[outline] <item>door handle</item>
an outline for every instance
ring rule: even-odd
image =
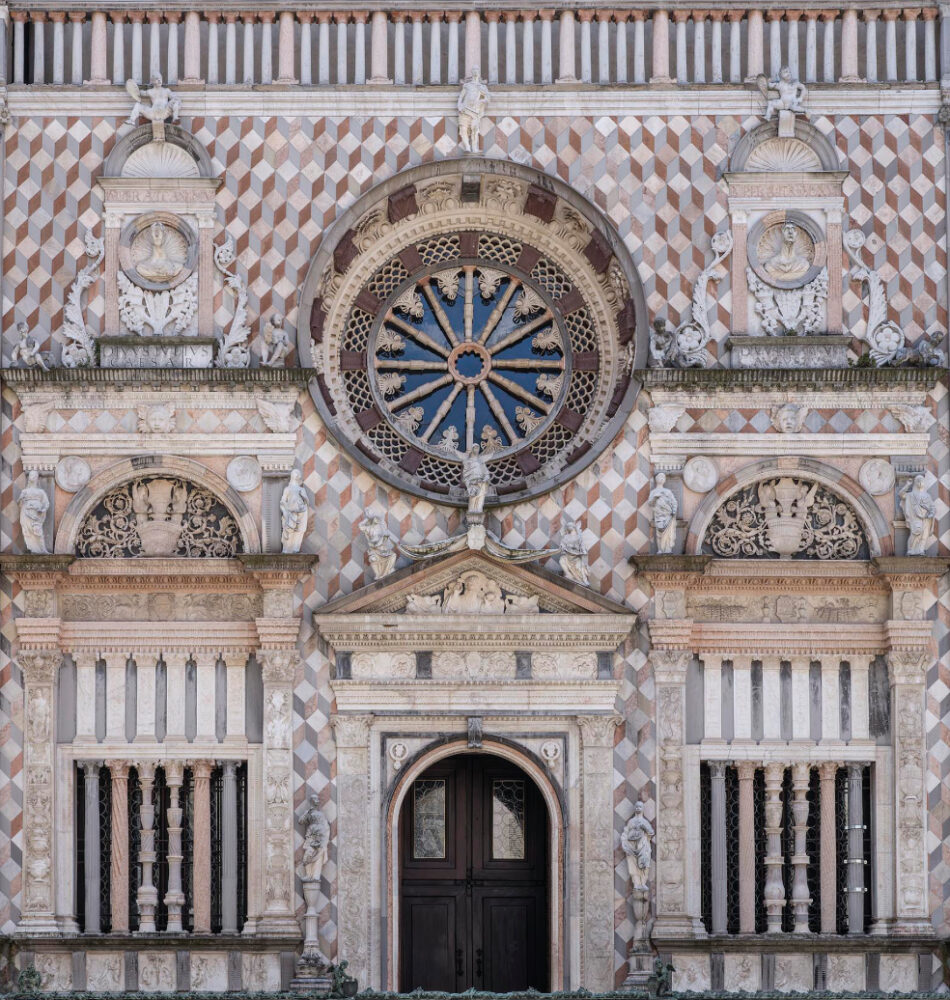
[[[476,950],[476,971],[475,969],[476,979],[481,979],[483,972],[483,952],[480,948]]]
[[[456,950],[456,975],[460,978],[464,975],[463,962],[463,953],[461,948]]]

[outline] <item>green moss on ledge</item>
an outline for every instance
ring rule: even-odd
[[[635,372],[635,377],[641,380],[645,389],[748,391],[752,389],[826,389],[830,390],[905,387],[931,390],[942,380],[947,382],[948,370],[944,368],[854,368],[812,369],[644,369]]]

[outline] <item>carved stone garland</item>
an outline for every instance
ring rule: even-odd
[[[77,538],[76,551],[79,556],[116,558],[144,556],[231,557],[242,548],[237,524],[224,504],[208,490],[183,480],[152,477],[126,483],[107,494],[84,521]]]
[[[751,484],[731,496],[716,512],[706,530],[702,551],[722,558],[756,558],[845,559],[866,558],[869,550],[865,533],[854,511],[838,497],[818,484],[787,477]]]

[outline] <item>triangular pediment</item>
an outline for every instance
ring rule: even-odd
[[[550,614],[591,615],[615,614],[629,616],[633,612],[623,606],[563,577],[536,567],[503,563],[480,552],[466,551],[408,566],[343,597],[333,600],[318,611],[319,616],[356,614],[421,616],[428,615],[461,616],[482,615],[546,615]]]

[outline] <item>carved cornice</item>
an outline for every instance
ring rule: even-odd
[[[630,557],[629,562],[634,565],[639,575],[652,582],[658,579],[681,578],[687,581],[700,574],[704,574],[714,557],[710,555],[638,554]]]
[[[807,369],[785,370],[759,369],[650,369],[636,371],[635,376],[643,381],[644,388],[651,390],[655,388],[708,390],[744,392],[755,389],[781,389],[791,391],[803,389],[826,390],[865,390],[878,387],[901,387],[931,390],[942,380],[947,381],[947,371],[936,368],[846,368],[840,369]]]
[[[261,647],[277,651],[281,650],[294,649],[300,628],[300,619],[295,617],[287,618],[266,618],[262,617],[255,619],[256,630]]]
[[[232,392],[237,388],[259,389],[274,386],[305,386],[313,375],[312,370],[296,368],[262,368],[243,369],[111,369],[89,368],[76,369],[54,368],[45,372],[39,369],[0,369],[0,378],[13,389],[46,389],[70,386],[83,389],[160,387],[164,389],[197,387]]]
[[[49,649],[59,647],[63,625],[60,618],[32,618],[22,617],[15,620],[15,625],[18,643],[20,650],[32,650]]]
[[[898,588],[903,590],[916,589],[931,589],[936,581],[950,570],[950,562],[945,558],[930,558],[922,556],[885,556],[872,558],[871,563],[892,588]]]
[[[219,651],[223,649],[250,651],[258,646],[258,636],[254,624],[240,621],[228,622],[181,622],[177,621],[155,622],[142,621],[114,622],[85,621],[61,623],[60,644],[64,650],[87,650],[103,652],[123,652],[155,649],[170,652]],[[17,619],[18,632],[24,619]]]
[[[50,579],[58,579],[76,559],[74,555],[49,554],[45,555],[29,554],[5,555],[0,560],[0,570],[5,574],[23,581],[36,577],[43,580]]]
[[[243,564],[247,572],[262,581],[273,578],[291,580],[295,583],[314,569],[319,561],[318,555],[306,553],[291,554],[275,553],[242,553],[237,555],[237,559]]]
[[[648,622],[651,644],[654,649],[674,651],[686,651],[692,649],[692,632],[694,623],[690,620],[684,619],[675,620],[669,619],[659,619]]]

